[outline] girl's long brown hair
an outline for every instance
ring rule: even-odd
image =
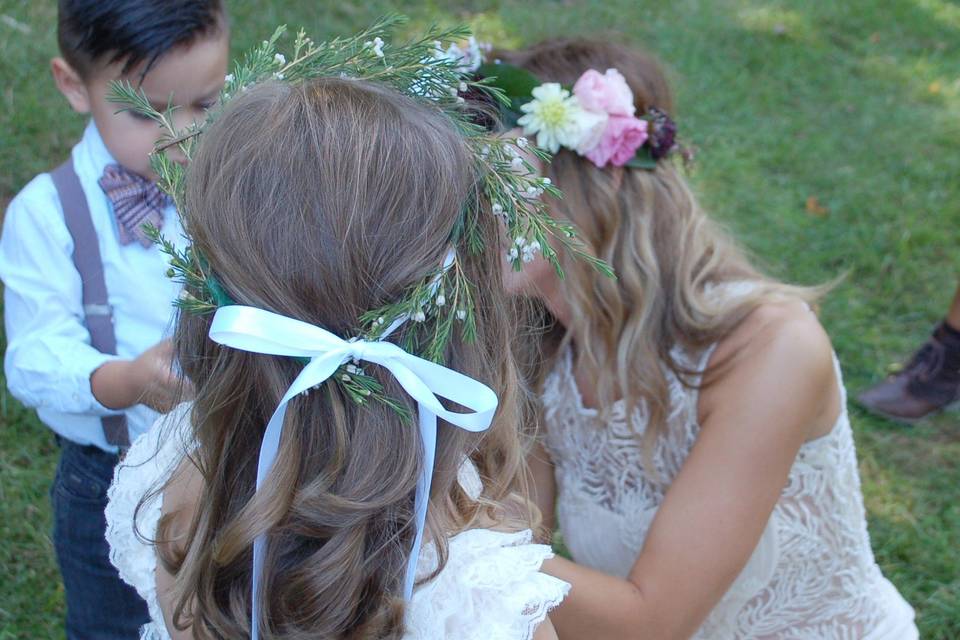
[[[252,542],[260,533],[269,533],[260,618],[265,638],[397,638],[403,634],[402,581],[413,538],[413,499],[422,456],[418,429],[377,401],[358,406],[333,383],[291,402],[272,479],[254,496],[255,470],[264,426],[302,365],[293,360],[218,347],[207,337],[211,316],[181,315],[175,337],[179,361],[196,394],[191,421],[196,448],[189,458],[203,482],[185,537],[158,547],[165,567],[175,576],[173,623],[200,638],[249,638]],[[439,111],[384,88],[350,79],[321,79],[293,86],[279,83],[256,87],[233,101],[207,132],[189,169],[184,219],[195,246],[234,301],[317,324],[345,338],[358,334],[357,319],[364,312],[395,301],[441,265],[462,208],[479,197],[473,155],[451,121]],[[438,546],[443,560],[447,536],[478,522],[503,522],[507,517],[499,506],[509,499],[520,475],[518,377],[510,346],[517,320],[504,302],[499,283],[498,230],[490,215],[478,219],[491,251],[458,255],[476,289],[477,338],[466,344],[454,333],[445,364],[489,385],[500,397],[500,407],[490,430],[477,436],[441,423],[426,538]],[[465,455],[473,459],[485,483],[481,502],[470,501],[455,480]],[[368,364],[391,396],[416,408],[391,376]],[[157,541],[171,540],[176,511],[162,518]]]
[[[571,326],[550,331],[544,343],[547,356],[538,377],[548,370],[559,345],[571,338],[576,346],[578,363],[597,373],[598,404],[609,409],[621,397],[629,409],[644,404],[649,422],[644,438],[648,455],[658,435],[664,433],[670,409],[669,384],[664,365],[689,385],[704,372],[690,370],[673,356],[674,345],[698,354],[730,333],[749,314],[764,302],[794,298],[813,302],[822,290],[790,286],[766,277],[755,268],[732,239],[702,209],[679,167],[670,161],[660,161],[654,170],[612,167],[600,168],[572,151],[561,149],[544,171],[564,193],[564,199],[551,201],[553,212],[574,222],[588,248],[614,268],[618,279],[607,278],[567,255],[563,261],[566,277],[561,285],[572,312]],[[650,55],[612,42],[581,39],[553,39],[523,50],[497,53],[503,61],[527,69],[544,82],[557,82],[571,87],[588,68],[602,72],[615,67],[624,77],[633,92],[637,117],[654,107],[674,116],[674,104],[669,84],[659,64]],[[734,297],[710,293],[715,286],[738,282],[751,283],[750,290]]]

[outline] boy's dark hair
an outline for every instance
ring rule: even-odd
[[[82,77],[87,77],[95,65],[124,62],[122,73],[126,74],[142,63],[146,63],[140,74],[141,80],[159,58],[175,47],[190,43],[225,26],[223,0],[59,0],[58,13],[58,41],[61,54]]]

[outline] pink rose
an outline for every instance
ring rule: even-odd
[[[582,107],[588,111],[603,112],[613,116],[633,116],[635,112],[634,100],[632,92],[622,75],[615,69],[608,69],[604,75],[593,69],[588,69],[578,80],[573,88],[573,93]]]
[[[611,116],[598,145],[585,154],[596,166],[602,168],[609,163],[615,166],[623,166],[633,158],[638,150],[648,139],[647,121],[630,116]]]

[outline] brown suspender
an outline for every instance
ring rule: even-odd
[[[109,304],[98,240],[85,195],[71,159],[50,173],[58,193],[63,210],[65,222],[74,243],[73,262],[81,277],[84,322],[90,334],[92,346],[102,353],[115,355],[117,351],[112,309]],[[108,443],[124,448],[130,445],[126,416],[121,414],[102,417],[102,427]]]

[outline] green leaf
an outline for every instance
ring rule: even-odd
[[[656,161],[652,156],[650,147],[646,144],[641,146],[633,158],[627,162],[625,166],[633,168],[638,168],[647,170],[651,170],[655,169],[657,165]]]
[[[513,65],[502,63],[484,63],[477,71],[477,75],[483,79],[484,85],[499,90],[506,98],[509,106],[501,104],[500,114],[502,126],[506,129],[511,129],[517,126],[517,121],[522,115],[521,107],[532,99],[532,91],[541,84],[540,80],[529,71]]]
[[[540,80],[529,71],[513,65],[502,63],[485,63],[476,71],[481,77],[488,78],[490,85],[500,88],[515,106],[517,100],[522,100],[521,104],[528,101],[532,98],[532,91],[541,84]]]

